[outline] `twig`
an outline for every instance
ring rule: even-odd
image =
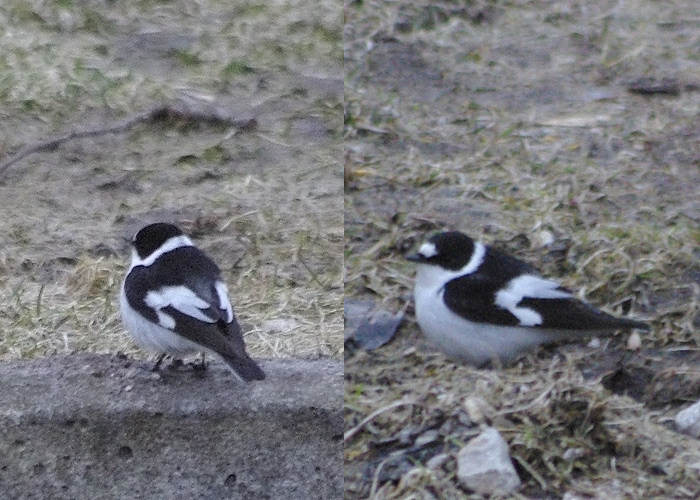
[[[534,467],[527,463],[525,459],[515,453],[511,455],[513,459],[531,475],[539,484],[543,491],[548,491],[549,489],[546,480],[538,473]]]
[[[300,246],[297,251],[297,259],[310,275],[313,281],[315,281],[320,287],[324,288],[324,284],[320,281],[317,275],[307,264],[302,257],[302,250],[303,250]]]
[[[63,144],[71,140],[110,134],[123,133],[142,123],[156,123],[176,119],[213,124],[220,124],[233,126],[241,130],[248,131],[253,130],[258,126],[255,118],[235,118],[221,109],[208,106],[197,109],[193,106],[183,102],[174,104],[157,106],[147,111],[139,113],[116,124],[111,126],[73,131],[65,134],[23,147],[0,164],[0,181],[8,168],[29,155],[35,153],[55,150]]]
[[[375,471],[372,482],[369,498],[376,498],[376,493],[379,481],[379,476],[383,467],[388,461],[390,457],[388,457],[381,462]]]
[[[413,401],[409,401],[401,400],[403,401],[398,401],[391,404],[375,411],[365,418],[356,426],[344,433],[344,442],[348,441],[364,427],[365,425],[378,416],[388,411],[401,406],[411,406],[415,404]]]

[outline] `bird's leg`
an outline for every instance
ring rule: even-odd
[[[205,353],[201,351],[201,361],[197,364],[194,360],[191,364],[193,370],[196,371],[205,371],[206,369],[206,364]]]
[[[173,357],[171,362],[168,368],[171,369],[177,369],[184,365],[182,359]]]
[[[151,369],[152,372],[157,372],[162,362],[166,355],[165,353],[162,353],[158,358],[155,364]]]

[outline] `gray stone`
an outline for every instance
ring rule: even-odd
[[[275,319],[269,320],[262,322],[261,329],[269,334],[275,335],[280,334],[289,333],[301,326],[300,322],[292,318],[279,318]]]
[[[487,495],[494,494],[507,494],[517,489],[521,483],[509,456],[508,445],[497,430],[493,428],[488,428],[479,435],[467,443],[460,451],[457,458],[458,464],[457,476],[464,486],[476,492]]]
[[[404,311],[393,312],[386,310],[370,301],[362,301],[346,298],[344,302],[344,312],[345,324],[344,341],[347,342],[352,339],[357,346],[370,351],[377,349],[392,340],[403,319]]]
[[[699,401],[679,412],[674,419],[676,429],[680,432],[696,438],[700,437],[700,401]]]
[[[267,380],[242,385],[220,364],[210,364],[204,373],[184,367],[178,370],[165,369],[155,378],[146,363],[107,355],[83,354],[53,357],[29,362],[0,363],[0,487],[3,499],[66,499],[89,498],[131,499],[341,499],[343,488],[342,401],[343,361],[263,361]]]
[[[587,485],[585,493],[577,493],[570,491],[564,493],[561,500],[622,500],[629,497],[622,488],[620,482],[616,480],[613,480],[608,482],[596,483],[593,485]]]

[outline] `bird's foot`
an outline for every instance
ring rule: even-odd
[[[200,372],[202,372],[206,370],[206,359],[204,354],[202,354],[199,362],[195,361],[192,361],[192,362],[188,364],[192,367],[193,371]]]
[[[184,364],[182,360],[178,358],[173,357],[170,364],[169,364],[168,368],[172,370],[177,370],[181,368]]]
[[[155,364],[151,369],[152,372],[155,372],[159,371],[159,368],[162,362],[166,355],[167,354],[163,353],[158,358]]]

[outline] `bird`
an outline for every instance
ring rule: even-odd
[[[427,338],[449,357],[463,363],[477,366],[506,364],[522,353],[544,344],[575,341],[586,337],[611,334],[619,330],[650,330],[645,322],[612,316],[574,297],[573,293],[555,281],[543,277],[536,267],[474,239],[458,231],[445,231],[432,236],[420,246],[417,252],[406,257],[417,264],[414,297],[417,323]]]
[[[165,355],[179,356],[199,352],[213,353],[222,359],[238,379],[246,382],[265,379],[265,373],[247,353],[242,332],[228,296],[228,289],[222,278],[221,270],[209,256],[193,244],[192,240],[173,224],[158,221],[141,228],[131,241],[131,262],[120,289],[120,312],[125,327],[142,348],[161,354],[153,370],[156,370]]]

